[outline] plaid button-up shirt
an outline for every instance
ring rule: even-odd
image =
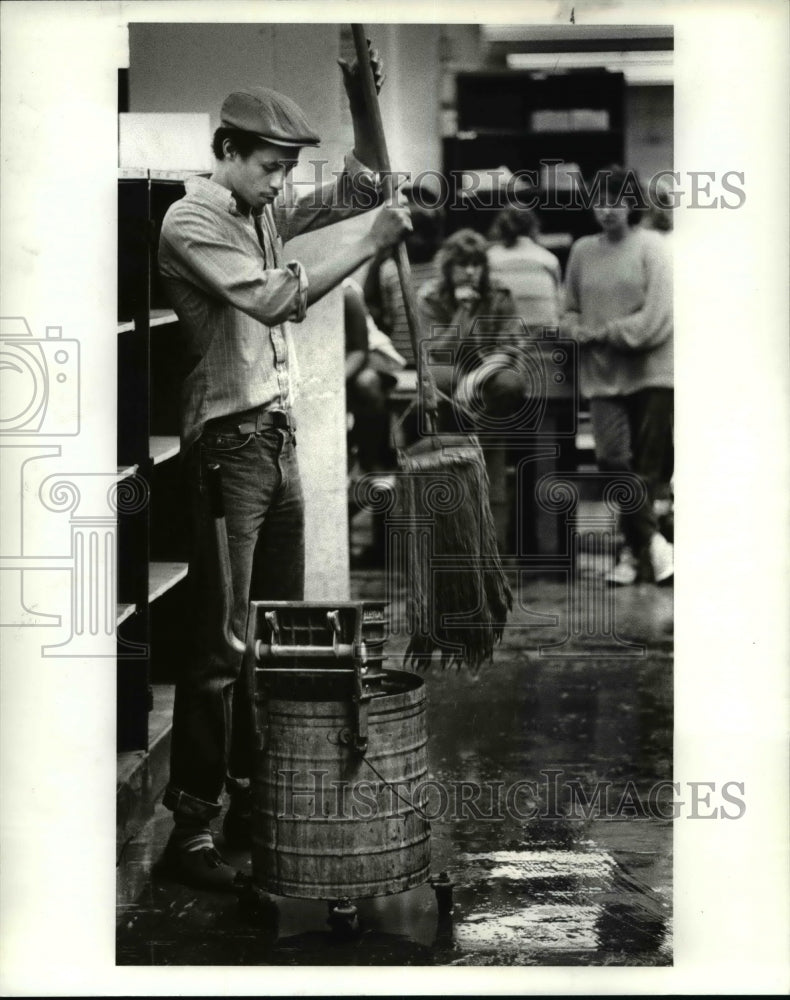
[[[198,439],[207,420],[258,408],[289,408],[297,396],[298,366],[288,322],[300,322],[306,313],[307,275],[299,262],[282,263],[283,242],[297,235],[345,219],[371,207],[371,199],[353,204],[352,193],[361,173],[371,173],[351,154],[347,154],[344,172],[333,183],[310,189],[309,193],[265,207],[256,218],[240,209],[231,191],[206,177],[198,175],[187,180],[185,197],[171,206],[164,218],[159,246],[159,269],[182,328],[186,353],[181,412],[181,437],[184,450]]]

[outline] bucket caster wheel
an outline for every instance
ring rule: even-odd
[[[453,889],[455,884],[450,878],[446,871],[442,871],[439,876],[431,877],[430,883],[435,893],[439,915],[445,917],[451,914],[453,906]]]
[[[440,952],[449,954],[453,948],[453,889],[455,884],[450,878],[446,871],[442,871],[439,876],[434,876],[429,880],[435,894],[437,903],[437,915],[436,934],[434,945]]]
[[[357,907],[347,898],[331,901],[328,905],[329,909],[328,923],[335,938],[344,941],[351,940],[359,936],[361,932]]]
[[[251,882],[247,882],[238,893],[239,911],[245,920],[267,930],[275,939],[279,929],[279,909],[276,903],[269,894]]]

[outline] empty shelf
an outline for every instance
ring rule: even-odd
[[[178,318],[174,311],[166,309],[153,309],[150,313],[149,325],[152,327],[177,322]]]
[[[149,442],[149,452],[154,465],[156,465],[178,455],[180,450],[180,441],[178,436],[152,436]]]
[[[153,327],[178,322],[178,318],[175,312],[169,309],[152,309],[149,314],[149,327]],[[117,322],[117,333],[123,333],[135,330],[135,321],[132,319]]]
[[[186,563],[176,562],[154,562],[149,564],[149,583],[148,594],[149,604],[161,596],[186,577],[188,567]]]
[[[119,604],[117,605],[116,624],[119,625],[131,616],[136,611],[136,604]]]

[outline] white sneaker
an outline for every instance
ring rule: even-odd
[[[654,515],[658,519],[665,517],[671,513],[673,508],[673,503],[671,499],[659,499],[654,501],[653,506]]]
[[[650,557],[653,569],[655,582],[660,583],[670,579],[674,573],[674,546],[666,540],[660,532],[656,532],[653,536],[650,543]]]
[[[626,546],[621,551],[618,562],[614,568],[605,577],[607,583],[619,586],[627,586],[635,583],[637,575],[637,566],[632,552],[630,548]]]

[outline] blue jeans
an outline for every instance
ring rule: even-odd
[[[192,525],[192,545],[188,579],[190,591],[190,621],[186,622],[185,653],[176,685],[172,732],[170,780],[163,803],[175,812],[208,820],[220,812],[220,797],[228,774],[243,779],[250,776],[255,743],[252,698],[242,666],[242,654],[231,651],[222,640],[221,593],[213,522],[209,513],[205,473],[209,463],[220,465],[233,585],[233,632],[244,641],[250,600],[303,600],[304,585],[304,505],[293,436],[286,430],[268,428],[250,435],[231,430],[206,431],[185,458],[185,474]]]
[[[672,452],[674,391],[669,388],[650,388],[625,396],[590,399],[590,413],[597,463],[602,472],[635,472],[645,485],[647,495],[644,503],[636,510],[620,514],[622,531],[637,560],[645,561],[650,540],[658,528],[653,506],[658,487],[672,475],[669,466]]]

